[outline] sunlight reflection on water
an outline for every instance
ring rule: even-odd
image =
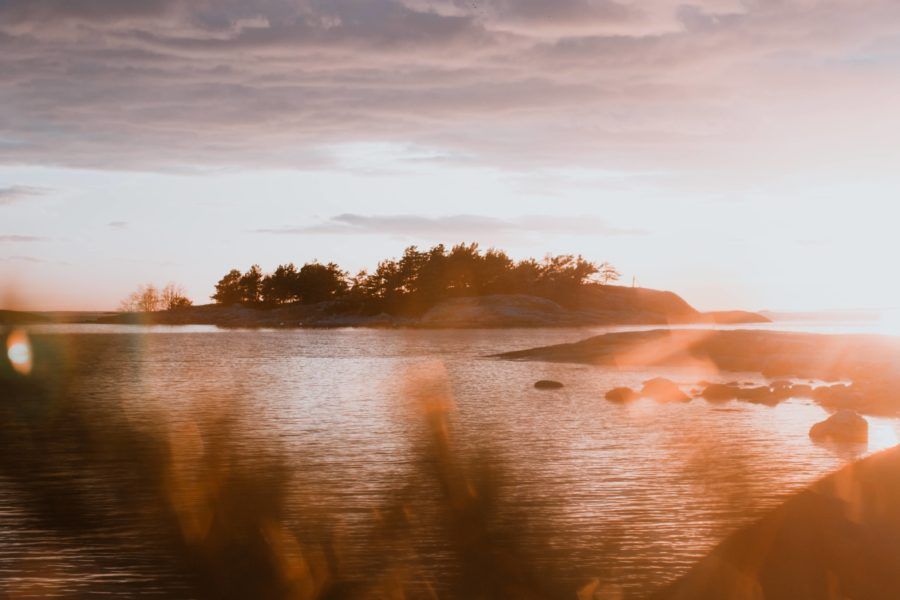
[[[570,364],[505,362],[485,357],[496,352],[581,339],[597,330],[385,331],[369,330],[223,331],[207,328],[118,328],[114,326],[48,326],[31,330],[36,337],[68,333],[64,342],[78,349],[78,358],[103,367],[79,383],[97,405],[122,401],[131,419],[139,423],[165,419],[181,424],[193,410],[215,411],[216,403],[191,403],[190,398],[217,398],[223,390],[242,392],[253,408],[254,420],[240,423],[248,439],[275,433],[292,455],[316,458],[304,464],[303,481],[325,497],[351,534],[358,516],[371,513],[408,465],[409,423],[399,400],[406,394],[404,374],[420,365],[440,363],[456,406],[454,417],[464,449],[495,448],[516,485],[505,491],[517,505],[531,508],[537,519],[528,526],[551,537],[562,550],[563,558],[639,597],[680,573],[724,536],[824,474],[860,456],[898,443],[898,421],[870,417],[871,436],[868,446],[819,445],[809,441],[808,428],[828,414],[811,400],[788,400],[775,408],[733,401],[715,404],[702,401],[661,405],[645,399],[626,406],[607,403],[602,395],[615,386],[639,387],[649,377],[663,375],[690,388],[697,378],[679,369],[613,369]],[[127,598],[134,580],[153,581],[153,575],[110,560],[108,541],[56,559],[58,583],[72,593],[97,588]],[[23,555],[44,556],[64,545],[54,533],[33,528],[20,516],[14,493],[0,481],[0,575],[9,574]],[[93,573],[113,563],[119,567],[102,582],[66,578],[67,566],[80,561]],[[557,391],[535,391],[533,381],[546,378],[563,381],[567,386]],[[720,380],[763,381],[758,374],[726,374]],[[306,508],[300,496],[291,509],[300,516]]]

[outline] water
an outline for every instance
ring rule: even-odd
[[[496,352],[583,339],[597,330],[384,331],[374,330],[225,331],[204,327],[49,326],[32,330],[35,341],[59,345],[79,376],[75,386],[97,407],[117,406],[132,422],[179,432],[224,407],[217,399],[239,396],[251,417],[240,420],[238,433],[248,457],[273,439],[294,469],[286,501],[293,520],[303,520],[313,499],[338,520],[347,540],[359,539],[364,524],[396,489],[398,479],[413,468],[416,417],[408,401],[411,383],[423,374],[444,379],[453,402],[452,422],[462,454],[488,449],[485,460],[497,461],[508,475],[503,492],[511,507],[529,514],[528,531],[553,549],[537,561],[600,578],[609,589],[640,598],[683,572],[727,534],[757,517],[793,492],[863,454],[895,445],[900,427],[897,420],[870,418],[871,435],[868,447],[820,446],[808,440],[808,428],[827,414],[810,400],[789,400],[774,408],[740,402],[661,405],[644,399],[626,406],[607,403],[602,395],[614,386],[640,387],[642,381],[662,374],[691,388],[697,374],[676,370],[619,370],[581,365],[510,362],[487,358]],[[0,479],[0,581],[18,597],[79,596],[133,597],[140,594],[181,598],[187,593],[175,578],[164,578],[165,564],[138,559],[152,540],[133,540],[128,533],[135,515],[118,513],[114,521],[86,534],[61,531],[37,520],[10,481]],[[422,561],[425,575],[439,584],[446,557],[437,549]],[[567,386],[559,391],[537,391],[531,386],[536,379],[557,379]],[[763,381],[753,374],[722,374],[718,380]],[[92,502],[107,502],[100,483],[87,483],[98,488]]]

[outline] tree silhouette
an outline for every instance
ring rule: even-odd
[[[239,278],[239,286],[241,297],[241,302],[246,305],[259,305],[262,301],[263,280],[264,276],[260,266],[255,264]]]
[[[240,284],[242,275],[240,271],[236,269],[232,269],[215,285],[216,291],[211,297],[216,303],[226,305],[226,306],[241,303],[243,298]]]
[[[175,310],[190,307],[193,303],[186,295],[183,287],[174,283],[168,283],[163,289],[160,295],[160,302],[163,309],[168,310]]]
[[[279,265],[274,272],[270,275],[265,276],[262,282],[262,297],[264,302],[268,305],[280,305],[294,302],[299,300],[300,294],[298,272],[293,262],[287,264]]]
[[[607,285],[612,281],[618,281],[622,274],[617,270],[609,262],[603,262],[599,268],[599,279],[602,284]]]
[[[381,260],[373,272],[361,271],[352,278],[335,263],[306,262],[299,270],[291,263],[279,265],[271,274],[265,275],[257,264],[244,273],[233,268],[220,280],[212,297],[219,304],[232,304],[277,306],[295,303],[312,304],[340,300],[333,310],[354,310],[366,313],[419,314],[447,298],[500,294],[524,294],[541,296],[564,303],[577,300],[580,293],[590,287],[615,281],[620,275],[609,262],[597,264],[575,255],[549,255],[540,261],[530,258],[516,262],[501,250],[491,248],[483,252],[476,243],[460,243],[449,249],[439,244],[425,251],[413,246],[407,247],[400,258]]]
[[[349,287],[346,274],[336,263],[321,264],[317,262],[304,264],[297,275],[297,287],[301,301],[305,304],[312,304],[335,299],[345,293]]]
[[[155,312],[161,310],[172,310],[191,306],[192,302],[185,295],[182,287],[173,283],[169,283],[160,292],[154,284],[148,284],[140,286],[120,303],[120,312]]]

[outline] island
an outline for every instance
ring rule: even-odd
[[[593,262],[571,254],[514,260],[500,249],[481,250],[477,244],[458,244],[450,248],[438,245],[423,251],[414,246],[407,248],[400,259],[381,260],[372,272],[362,271],[353,276],[334,263],[309,262],[298,268],[292,263],[282,264],[267,274],[256,264],[243,272],[232,268],[219,280],[211,297],[214,303],[195,306],[178,285],[170,284],[162,288],[149,284],[143,285],[123,301],[120,312],[86,317],[85,322],[126,324],[211,325],[226,327],[385,327],[452,328],[533,327],[571,327],[605,325],[639,325],[769,323],[765,316],[745,311],[700,312],[673,292],[615,285],[621,274],[608,262]]]

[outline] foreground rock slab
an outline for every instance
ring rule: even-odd
[[[852,464],[825,478],[790,499],[755,523],[732,534],[680,579],[653,597],[659,600],[817,600],[821,599],[884,600],[900,598],[900,446]]]

